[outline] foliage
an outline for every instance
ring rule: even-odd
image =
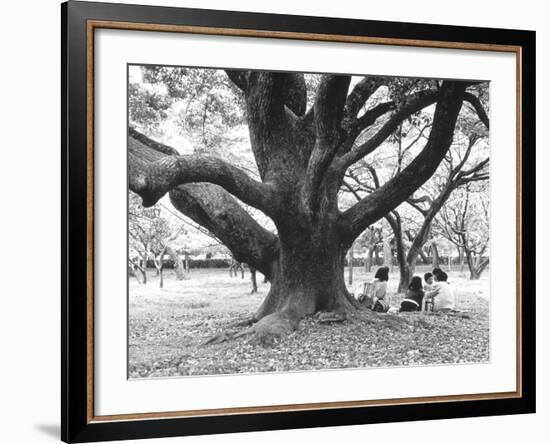
[[[141,71],[141,82],[130,83],[129,93],[130,101],[130,122],[133,126],[158,128],[162,121],[169,119],[177,129],[192,139],[196,148],[208,151],[225,141],[228,130],[244,124],[244,107],[241,96],[222,70],[210,69],[196,69],[173,67],[149,66],[136,67],[132,69]]]

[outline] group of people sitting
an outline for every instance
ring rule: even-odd
[[[397,311],[402,312],[410,312],[427,310],[429,307],[433,311],[443,311],[454,310],[455,306],[455,299],[452,287],[448,281],[448,274],[439,268],[434,268],[432,272],[425,273],[423,282],[419,276],[414,276],[409,284],[405,297]],[[389,268],[384,266],[379,268],[376,273],[374,279],[370,284],[368,294],[364,294],[360,295],[360,303],[368,299],[372,310],[379,312],[389,312],[390,306],[386,299],[387,285],[389,277]]]

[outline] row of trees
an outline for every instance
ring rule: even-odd
[[[144,208],[139,202],[139,197],[133,193],[129,193],[128,200],[129,208],[128,217],[129,251],[128,259],[129,271],[140,283],[147,284],[147,271],[148,265],[153,264],[159,277],[159,286],[163,289],[164,281],[165,257],[169,256],[177,281],[187,279],[192,263],[197,265],[197,260],[189,257],[205,252],[205,259],[198,263],[208,268],[212,261],[213,252],[227,253],[227,249],[214,237],[207,231],[195,226],[184,218],[174,213],[163,204],[159,203],[149,208]],[[238,276],[238,271],[243,279],[245,274],[245,265],[232,258],[223,261],[223,265],[229,265],[230,276]],[[253,268],[249,267],[253,294],[258,291],[256,272]]]
[[[432,240],[441,235],[464,250],[469,265],[480,270],[486,265],[488,230],[482,235],[482,219],[488,224],[488,87],[487,83],[369,76],[319,75],[249,71],[148,67],[134,73],[130,92],[129,167],[130,190],[141,196],[144,207],[151,207],[167,193],[173,207],[213,235],[229,249],[235,259],[263,273],[272,284],[268,295],[254,316],[264,324],[295,319],[323,310],[345,312],[355,309],[344,282],[344,258],[357,239],[364,238],[372,246],[382,219],[391,227],[401,275],[400,289],[408,282],[418,259]],[[391,256],[391,238],[382,238],[387,259]]]

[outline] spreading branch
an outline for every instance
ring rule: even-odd
[[[318,189],[324,174],[331,162],[335,154],[342,136],[341,123],[351,76],[328,75],[324,76],[318,89],[314,106],[314,121],[316,132],[316,141],[308,162],[302,193],[302,199],[307,212],[313,211],[317,201]]]
[[[168,155],[154,161],[148,160],[148,152],[152,149],[133,137],[129,137],[128,141],[129,161],[129,183],[130,189],[142,197],[144,206],[148,207],[153,205],[168,192],[179,185],[187,183],[206,182],[219,185],[245,203],[259,209],[267,214],[273,209],[276,201],[275,193],[272,187],[268,184],[256,181],[241,169],[228,163],[218,157],[203,155]]]
[[[279,241],[277,236],[264,228],[254,220],[232,195],[219,186],[207,183],[192,183],[178,186],[170,191],[170,200],[176,209],[207,230],[223,243],[240,262],[248,263],[269,278],[273,275],[279,248]],[[143,146],[136,154],[139,160],[154,163],[169,155],[178,152],[174,149],[142,136]]]
[[[406,104],[396,111],[392,116],[382,127],[378,132],[363,143],[355,146],[348,152],[340,156],[337,160],[337,168],[344,169],[371,153],[379,147],[399,126],[406,118],[419,111],[437,102],[441,93],[438,91],[423,91],[409,98]],[[381,112],[391,109],[392,106],[388,103],[379,105]],[[374,116],[365,120],[371,121]]]
[[[353,87],[352,91],[349,95],[346,100],[343,123],[343,127],[348,130],[350,125],[352,125],[357,118],[357,115],[369,99],[379,87],[383,85],[384,79],[383,77],[371,76],[366,76]]]
[[[301,163],[303,159],[293,148],[295,143],[296,131],[296,125],[301,115],[305,112],[306,104],[306,95],[305,82],[301,74],[290,73],[250,72],[249,77],[249,87],[246,95],[247,117],[251,146],[260,175],[263,181],[267,178],[274,180],[281,178],[281,174],[286,170],[289,160]]]
[[[340,215],[342,234],[349,239],[355,239],[366,227],[382,217],[403,202],[410,196],[431,177],[446,154],[451,144],[458,115],[462,105],[462,100],[465,87],[464,82],[444,81],[437,95],[439,99],[434,114],[432,130],[426,144],[422,150],[410,164],[392,179],[349,209]],[[429,92],[422,97],[430,96],[430,100],[434,100]]]

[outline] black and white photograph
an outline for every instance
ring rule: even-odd
[[[491,242],[490,191],[490,82],[479,79],[445,79],[371,75],[234,70],[203,67],[128,64],[127,68],[128,132],[128,373],[129,379],[210,375],[490,363]]]

